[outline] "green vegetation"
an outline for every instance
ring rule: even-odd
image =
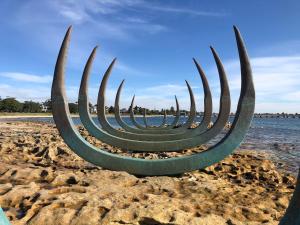
[[[47,107],[44,106],[43,103],[36,102],[32,101],[19,102],[19,101],[12,97],[10,97],[3,99],[2,100],[0,96],[0,111],[1,115],[5,114],[5,113],[9,114],[14,113],[35,113],[50,112]]]
[[[78,112],[78,104],[76,103],[69,103],[69,110],[71,114],[77,114]]]
[[[43,117],[52,116],[52,114],[50,113],[44,112],[36,113],[32,113],[16,112],[0,112],[0,117],[6,117],[4,116],[15,117],[19,117],[17,116],[21,117],[25,116],[32,117],[30,116],[39,117]]]
[[[22,103],[18,102],[15,98],[5,98],[7,99],[0,100],[0,111],[9,112],[21,112],[23,108],[23,107]]]
[[[47,114],[51,115],[51,108],[52,110],[51,104],[51,100],[49,99],[44,102],[40,103],[39,102],[29,101],[21,102],[12,97],[7,97],[9,98],[1,99],[0,97],[0,115],[22,115],[35,113],[36,115],[39,114],[43,115]],[[74,114],[78,113],[78,104],[76,103],[69,103],[70,113]]]
[[[0,98],[0,116],[19,116],[30,115],[34,114],[36,116],[40,116],[51,115],[52,106],[51,103],[51,98],[41,103],[32,101],[21,102],[12,97],[8,97],[4,99]],[[164,115],[164,109],[158,110],[154,109],[146,109],[146,115]],[[78,114],[78,103],[77,102],[73,103],[69,103],[69,109],[71,114]],[[133,110],[136,115],[142,115],[145,108],[140,107],[136,105]],[[114,106],[105,107],[105,109],[107,114],[114,114],[115,110]],[[90,113],[97,113],[97,106],[89,103]],[[175,115],[175,110],[173,106],[169,109],[166,109],[166,113],[169,115]],[[129,114],[130,110],[130,106],[128,109],[124,108],[120,110],[122,114]],[[181,113],[186,113],[188,112],[182,109]]]

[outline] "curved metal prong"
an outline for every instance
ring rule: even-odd
[[[143,112],[143,119],[146,129],[148,126],[148,125],[146,117],[146,110],[144,107]]]
[[[176,109],[176,114],[174,119],[170,126],[172,128],[176,126],[180,118],[180,108],[177,97],[175,94]]]
[[[280,225],[291,225],[300,224],[300,212],[299,214],[300,206],[300,167],[298,170],[298,176],[295,191],[294,189],[294,193],[291,199],[288,207],[286,210],[285,214],[281,220],[279,224]]]
[[[158,128],[162,128],[166,125],[167,115],[166,110],[164,110],[164,114],[163,119],[161,125],[158,126]]]
[[[191,87],[187,80],[185,80],[187,86],[190,93],[191,93],[190,96],[190,100],[191,104],[190,109],[190,114],[187,121],[182,125],[181,126],[179,129],[186,128],[190,128],[192,125],[195,119],[197,114],[196,111],[196,107],[194,95]]]
[[[154,130],[158,132],[163,131],[166,129],[161,129],[166,125],[166,121],[167,117],[166,110],[164,110],[163,119],[160,125],[156,126],[149,126],[147,122],[146,115],[144,115],[144,121],[146,121],[146,123],[144,122],[147,129],[148,130]]]
[[[146,128],[144,127],[137,122],[134,115],[134,107],[133,107],[134,105],[135,95],[134,95],[131,102],[130,109],[130,118],[133,125],[138,128],[143,130],[144,129]]]
[[[203,70],[194,57],[193,60],[199,73],[201,77],[204,93],[204,114],[202,120],[200,124],[197,128],[199,130],[204,131],[208,128],[210,121],[211,123],[212,109],[212,97],[208,82],[205,74]]]

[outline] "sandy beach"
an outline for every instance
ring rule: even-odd
[[[217,164],[205,169],[171,177],[166,176],[156,177],[137,177],[124,172],[109,171],[89,164],[76,155],[66,146],[53,125],[44,123],[22,122],[1,122],[0,127],[0,204],[13,225],[28,224],[32,225],[43,224],[55,224],[59,225],[76,224],[133,224],[137,225],[156,224],[210,224],[231,225],[250,224],[277,224],[284,213],[295,187],[295,177],[277,170],[273,162],[267,160],[268,155],[251,150],[239,150],[234,154]],[[176,157],[205,150],[206,146],[190,149],[177,153],[173,152],[156,154],[144,153],[127,153],[96,140],[80,127],[80,132],[89,142],[110,152],[144,158],[155,158]]]

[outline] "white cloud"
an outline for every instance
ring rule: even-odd
[[[273,94],[277,95],[281,95],[286,94],[294,90],[299,90],[300,84],[300,56],[283,56],[278,57],[274,56],[272,57],[261,57],[251,58],[250,60],[252,67],[254,80],[257,91],[258,94],[265,95]],[[240,68],[239,61],[232,61],[224,64],[227,72],[229,76],[234,77],[232,81],[229,80],[231,89],[240,89]]]
[[[169,13],[184,14],[196,16],[221,17],[226,16],[228,13],[221,12],[205,11],[195,10],[191,8],[173,7],[161,4],[150,3],[146,1],[138,0],[124,0],[120,1],[112,0],[101,0],[79,1],[63,1],[59,0],[53,2],[57,7],[59,9],[59,13],[69,19],[74,20],[74,22],[83,22],[90,19],[93,15],[97,15],[101,14],[103,15],[114,14],[120,11],[125,10],[141,11],[145,11],[145,12],[150,10],[160,12]],[[132,17],[127,20],[128,21],[139,23],[145,23],[145,20],[136,17]]]
[[[179,103],[181,109],[189,109],[190,105],[190,99],[188,89],[185,84],[180,85],[178,84],[164,84],[162,85],[158,85],[142,88],[144,89],[135,89],[134,92],[136,96],[135,104],[143,107],[160,109],[163,108],[170,108],[171,106],[175,106],[175,100],[174,96],[176,95],[178,99]],[[197,108],[199,110],[203,110],[202,102],[203,100],[203,95],[198,89],[202,90],[197,86],[191,86],[193,90]],[[127,102],[130,102],[133,94],[133,92],[127,92],[128,96],[123,95]]]
[[[294,56],[288,56],[256,57],[250,59],[252,67],[256,94],[256,112],[285,112],[294,113],[300,111],[300,56],[296,55]],[[169,84],[171,83],[148,87],[141,89],[135,89],[134,91],[136,95],[136,104],[147,107],[155,108],[159,108],[169,107],[174,104],[174,93],[178,96],[181,108],[188,109],[190,103],[187,89],[185,85],[173,84]],[[232,103],[231,111],[235,112],[241,86],[240,71],[239,61],[235,60],[230,60],[224,63],[224,66],[228,76],[228,80],[231,93]],[[219,85],[212,83],[210,85],[213,97],[213,108],[216,113],[219,109]],[[203,110],[203,94],[194,90],[195,97],[198,110]],[[211,68],[207,74],[215,73],[215,68]],[[194,86],[193,89],[199,88],[201,92],[203,87]],[[128,103],[130,98],[133,96],[128,96]]]
[[[182,95],[183,92],[187,92],[188,90],[186,85],[170,84],[166,84],[164,85],[160,85],[148,87],[144,89],[143,88],[143,92],[147,92],[160,93],[160,95],[165,95],[170,96],[172,93],[173,95],[175,94],[179,96]],[[191,88],[194,89],[200,88],[197,86],[192,86],[191,84]]]
[[[34,83],[48,83],[52,81],[53,77],[48,75],[46,76],[42,76],[30,74],[25,73],[13,72],[0,72],[0,76],[4,77],[17,81],[22,81]]]
[[[256,93],[256,112],[277,112],[286,111],[291,113],[300,111],[300,60],[300,56],[296,55],[294,56],[286,56],[258,57],[250,58],[251,66],[252,64],[253,75]],[[241,86],[239,61],[234,60],[223,64],[227,72],[229,78],[228,79],[231,91],[236,95],[238,95]],[[283,105],[287,108],[282,108]]]
[[[68,9],[63,9],[61,10],[60,11],[61,15],[62,15],[67,18],[77,23],[79,23],[85,20],[86,19],[88,19],[88,17],[85,13],[81,12],[80,13],[73,11],[72,11]]]
[[[9,97],[14,97],[17,99],[21,101],[33,100],[34,101],[39,101],[39,102],[47,99],[48,97],[49,99],[50,92],[50,88],[45,87],[41,86],[36,86],[33,88],[22,88],[20,87],[16,88],[16,86],[7,85],[3,84],[5,85],[0,85],[0,95],[2,98]]]
[[[279,57],[261,57],[251,58],[251,62],[256,92],[256,112],[281,112],[283,111],[292,113],[300,111],[300,56],[281,56]],[[158,85],[132,89],[130,86],[124,89],[121,98],[121,107],[128,107],[132,97],[136,93],[136,104],[145,107],[158,109],[173,106],[175,105],[174,95],[176,94],[182,109],[188,109],[190,102],[187,88],[185,84],[176,84],[169,83]],[[0,97],[10,96],[15,97],[21,100],[44,100],[50,97],[50,85],[46,87],[37,85],[33,88],[18,88],[7,85],[0,85]],[[240,69],[239,62],[231,60],[224,63],[224,66],[227,72],[232,98],[232,111],[235,111],[238,98],[240,91]],[[52,76],[43,76],[21,73],[0,73],[0,76],[4,76],[21,82],[24,81],[44,84],[48,84],[52,81]],[[198,110],[203,110],[203,98],[202,87],[198,86],[192,86],[194,93]],[[219,99],[219,86],[214,85],[210,85],[212,90],[214,107],[214,111],[218,111]],[[78,93],[78,87],[72,86],[67,86],[67,91],[69,102],[77,101]],[[113,105],[117,88],[108,88],[106,93],[107,105]],[[92,86],[89,91],[91,101],[95,104],[99,88]]]
[[[188,15],[199,16],[217,17],[223,17],[228,15],[227,13],[221,12],[203,11],[190,9],[188,8],[184,8],[168,7],[164,5],[159,6],[153,5],[148,5],[147,8],[158,11],[166,12],[171,13],[188,14]]]

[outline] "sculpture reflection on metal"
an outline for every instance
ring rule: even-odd
[[[216,144],[210,147],[205,151],[191,155],[173,158],[151,160],[147,159],[133,158],[110,153],[102,149],[97,148],[85,140],[78,132],[70,116],[67,99],[66,98],[64,81],[65,77],[64,69],[66,62],[66,56],[70,38],[71,28],[69,28],[63,41],[56,64],[54,74],[51,97],[53,109],[53,117],[60,134],[68,146],[77,154],[89,162],[107,169],[126,171],[133,174],[148,175],[160,175],[177,174],[198,169],[203,168],[218,162],[233,152],[243,139],[252,119],[255,103],[255,94],[251,69],[247,53],[239,31],[234,27],[240,61],[241,71],[241,91],[235,117],[231,127],[225,136]],[[106,143],[111,145],[120,147],[125,150],[140,151],[175,151],[197,146],[209,141],[223,129],[228,117],[230,110],[230,98],[229,89],[224,69],[218,56],[215,51],[211,48],[216,62],[220,78],[221,90],[219,116],[216,122],[210,129],[197,133],[197,127],[189,130],[187,126],[178,133],[172,133],[170,132],[181,128],[176,128],[165,131],[170,133],[147,133],[135,133],[117,130],[109,124],[105,116],[105,91],[107,82],[113,66],[116,60],[114,59],[104,75],[100,86],[98,98],[98,117],[101,127],[99,127],[92,121],[88,110],[87,83],[91,64],[95,54],[95,48],[88,60],[83,75],[79,95],[79,107],[80,117],[83,124],[92,135]],[[157,132],[151,129],[146,132]]]

